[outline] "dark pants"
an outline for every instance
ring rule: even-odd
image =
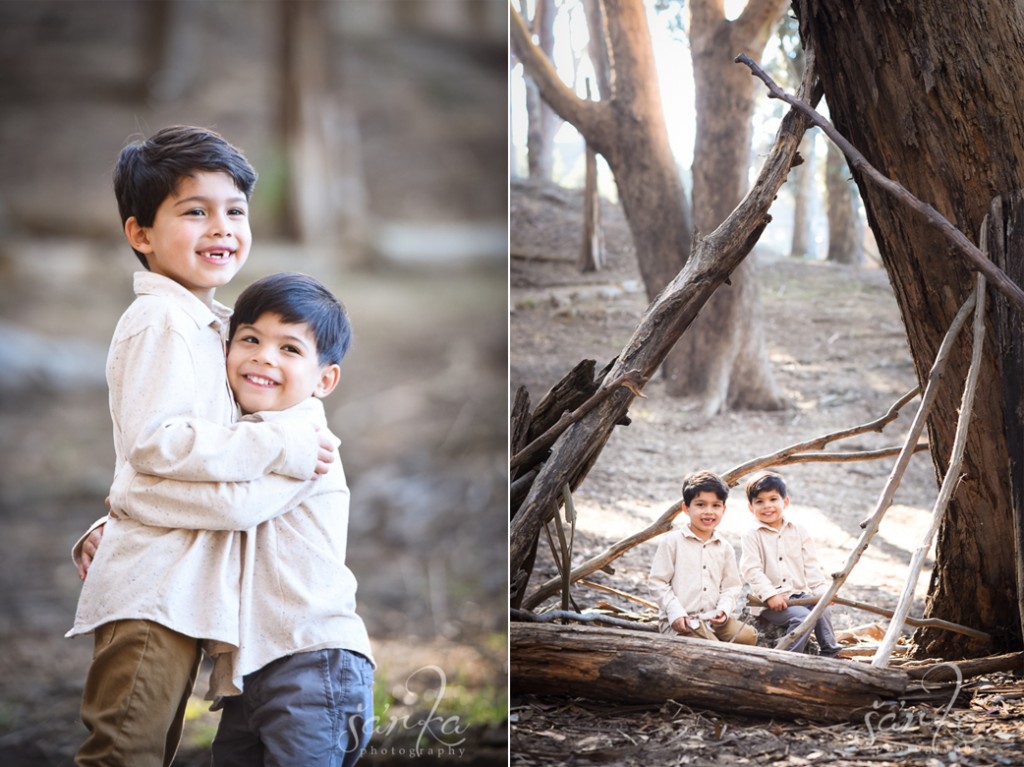
[[[760,617],[771,624],[784,627],[787,633],[793,631],[806,617],[810,613],[813,606],[789,606],[785,610],[777,611],[767,608],[761,612]],[[819,646],[820,654],[824,656],[835,656],[841,649],[837,642],[831,621],[830,609],[826,608],[815,624],[813,631]],[[807,632],[789,650],[796,652],[804,652],[811,636],[811,632]],[[810,596],[805,594],[793,594],[789,599]]]
[[[373,724],[373,667],[362,655],[338,648],[299,653],[278,660],[244,677],[244,693],[225,699],[220,723],[212,746],[214,767],[348,767],[356,762],[369,741]]]

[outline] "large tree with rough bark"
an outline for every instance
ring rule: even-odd
[[[1024,283],[1024,244],[1018,200],[1009,202],[1024,186],[1024,56],[1024,4],[1010,0],[980,0],[970,3],[895,2],[867,0],[854,4],[827,0],[794,0],[804,46],[815,50],[820,79],[834,124],[876,168],[931,205],[976,243],[993,198],[1005,197],[1011,221],[1003,232],[1007,251],[1000,265],[1019,284]],[[1024,512],[1024,345],[1022,312],[993,291],[988,311],[986,350],[961,479],[939,533],[926,613],[994,633],[1005,647],[1021,646],[1022,516]],[[857,169],[853,171],[904,321],[918,378],[924,382],[949,323],[973,287],[971,269],[922,216],[898,204]],[[970,342],[957,346],[928,424],[930,451],[937,475],[943,476],[950,459],[963,382],[970,359]],[[915,637],[921,651],[949,658],[975,651],[964,637],[925,629]]]

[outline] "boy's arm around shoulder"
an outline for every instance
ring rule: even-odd
[[[273,473],[246,482],[211,482],[178,480],[139,474],[128,466],[115,480],[110,496],[112,508],[117,514],[149,526],[198,530],[227,531],[247,530],[298,507],[322,485],[323,478],[301,480]]]
[[[266,423],[222,424],[201,418],[196,415],[196,403],[217,396],[230,403],[225,372],[211,371],[208,376],[196,367],[207,364],[195,356],[185,337],[169,328],[150,326],[121,340],[111,349],[111,409],[116,429],[120,432],[126,460],[140,473],[191,481],[249,481],[272,472],[302,480],[314,475],[320,444],[313,424],[299,420]],[[223,381],[222,389],[213,392],[205,391],[207,380]]]
[[[320,433],[327,438],[334,462],[329,475],[300,480],[278,474],[270,474],[246,482],[194,482],[141,475],[128,466],[116,477],[110,498],[111,507],[116,512],[151,526],[209,530],[247,530],[287,512],[295,510],[314,494],[341,491],[348,492],[343,470],[337,455],[337,440],[325,426],[322,407],[311,401],[308,407],[299,406],[287,411],[248,416],[240,423],[255,423],[265,420],[276,423],[302,421],[321,428]]]
[[[677,619],[687,615],[687,611],[679,601],[673,588],[673,579],[676,573],[675,563],[679,541],[679,534],[674,530],[662,536],[653,559],[648,578],[648,583],[650,590],[656,601],[666,615],[669,624],[673,624]]]

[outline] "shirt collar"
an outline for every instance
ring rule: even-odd
[[[782,516],[782,524],[779,528],[775,528],[758,520],[757,525],[758,529],[763,529],[772,533],[780,534],[787,526],[791,526],[793,524],[784,516]]]
[[[137,296],[148,295],[158,296],[172,300],[201,327],[213,324],[220,330],[227,327],[232,312],[230,308],[216,301],[208,306],[183,286],[166,276],[147,271],[139,271],[134,274],[133,287]]]
[[[706,541],[700,538],[693,532],[688,523],[680,527],[680,530],[684,537],[690,538],[702,544],[715,542],[721,540],[718,534],[717,529],[712,531],[711,537]]]

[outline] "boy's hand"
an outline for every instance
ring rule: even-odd
[[[674,620],[672,624],[673,630],[680,634],[687,634],[691,633],[687,616],[683,616]]]
[[[319,443],[318,448],[318,456],[314,474],[312,479],[316,479],[317,475],[322,475],[327,473],[335,459],[334,448],[330,432],[326,430],[322,430],[318,428],[317,435]]]
[[[80,558],[78,565],[78,573],[81,580],[85,581],[88,570],[98,550],[105,526],[101,525],[89,534],[82,544]]]
[[[724,611],[719,610],[713,617],[709,618],[709,622],[715,625],[719,625],[723,624],[727,621],[728,617]]]
[[[767,606],[774,611],[780,611],[784,610],[788,607],[788,603],[786,599],[783,595],[779,594],[771,597],[766,601]]]

